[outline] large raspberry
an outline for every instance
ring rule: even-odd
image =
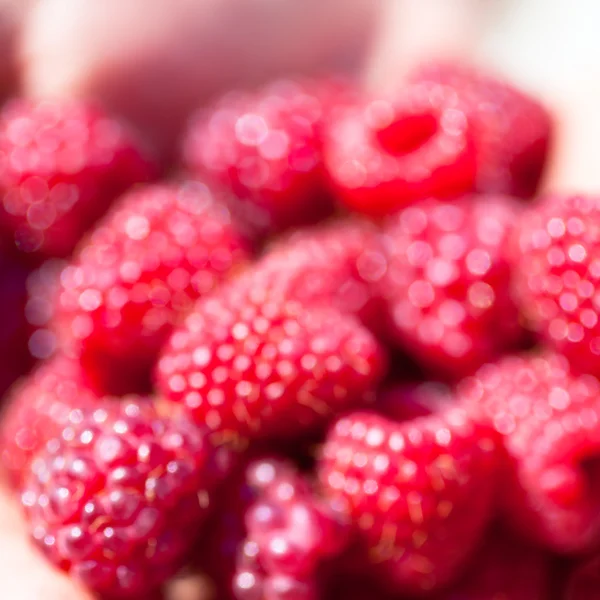
[[[491,430],[470,420],[465,411],[456,406],[406,423],[396,423],[374,414],[356,413],[340,419],[332,429],[325,443],[319,469],[320,480],[327,495],[349,514],[367,550],[365,559],[391,588],[400,592],[426,592],[447,584],[460,573],[475,547],[492,512],[492,493],[494,489],[495,445]]]
[[[510,256],[507,250],[508,235],[517,215],[516,208],[509,199],[490,197],[473,198],[467,197],[455,202],[428,200],[405,209],[391,219],[384,233],[389,255],[389,265],[383,291],[388,299],[393,331],[397,340],[404,348],[438,376],[442,374],[455,378],[470,373],[486,361],[495,357],[518,340],[521,332],[517,310],[510,295],[511,270]]]
[[[46,363],[42,363],[34,372],[14,387],[6,398],[6,406],[0,425],[0,443],[2,464],[9,474],[14,484],[20,484],[24,475],[28,470],[32,457],[45,447],[47,442],[58,435],[76,412],[93,407],[99,402],[99,397],[90,387],[78,362],[68,357],[59,355]]]
[[[381,283],[387,270],[387,260],[385,248],[380,238],[378,229],[368,222],[357,220],[342,220],[330,224],[308,229],[298,230],[284,239],[277,242],[254,267],[257,277],[262,279],[260,285],[269,289],[271,294],[279,293],[283,299],[297,300],[305,304],[331,306],[342,312],[355,315],[373,332],[382,333],[385,322],[385,308],[381,292]]]
[[[183,162],[192,173],[217,179],[238,196],[236,213],[260,233],[313,222],[332,212],[333,204],[327,192],[322,163],[322,129],[325,116],[334,102],[335,91],[331,86],[315,83],[305,83],[281,80],[253,93],[230,93],[223,97],[209,110],[200,112],[191,123],[183,148]]]
[[[503,193],[526,197],[532,196],[535,192],[544,169],[552,135],[552,122],[548,112],[538,101],[499,79],[463,66],[449,63],[433,63],[420,67],[410,76],[411,81],[426,86],[429,94],[444,98],[448,106],[463,109],[471,125],[477,159],[477,189],[482,192]]]
[[[147,159],[135,135],[126,126],[94,107],[75,101],[47,101],[36,103],[16,100],[5,105],[0,114],[0,225],[22,252],[48,256],[67,256],[81,236],[94,221],[103,214],[113,199],[136,182],[147,181],[154,176],[156,169]]]
[[[81,246],[72,265],[67,266],[62,273],[55,322],[57,333],[67,339],[65,344],[81,344],[82,362],[92,370],[103,364],[110,393],[123,393],[131,381],[147,377],[158,352],[180,315],[192,307],[195,300],[209,292],[246,258],[244,244],[233,225],[228,211],[204,184],[195,183],[178,186],[155,186],[139,189],[125,196]],[[128,379],[122,387],[120,379]]]
[[[285,438],[309,431],[337,412],[369,398],[384,369],[382,351],[373,336],[351,317],[347,317],[330,308],[305,306],[295,301],[286,299],[261,284],[262,279],[252,269],[199,303],[180,328],[173,333],[157,365],[156,376],[159,389],[166,399],[184,406],[193,413],[197,421],[229,438]]]
[[[433,196],[447,197],[472,190],[475,182],[476,166],[469,123],[462,112],[439,101],[444,98],[429,94],[426,86],[415,85],[408,88],[394,101],[374,100],[339,110],[330,127],[325,152],[325,159],[330,179],[341,201],[352,210],[374,216],[379,216],[393,212],[412,202]]]
[[[160,418],[151,405],[141,400],[127,399],[120,402],[115,400],[87,414],[78,413],[63,430],[61,436],[48,444],[32,463],[30,478],[26,481],[22,495],[34,540],[54,563],[104,598],[121,598],[144,597],[162,583],[182,565],[210,504],[213,487],[224,473],[223,457],[207,444],[201,432],[187,421]]]
[[[483,411],[485,420],[493,425],[502,438],[505,451],[505,480],[502,485],[505,511],[517,530],[559,552],[577,552],[596,546],[600,540],[600,513],[598,499],[600,492],[600,473],[598,458],[600,450],[600,382],[593,376],[573,376],[565,359],[558,355],[545,354],[526,356],[509,356],[494,364],[485,365],[472,377],[461,383],[461,399],[471,411]]]
[[[578,371],[596,374],[600,373],[600,324],[598,317],[600,298],[598,291],[600,280],[599,254],[600,230],[600,198],[581,196],[548,196],[540,201],[525,214],[521,220],[517,238],[515,275],[516,293],[522,310],[534,328],[538,329],[547,341],[570,360],[572,367]]]

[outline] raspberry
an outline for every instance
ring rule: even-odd
[[[544,354],[539,356],[509,356],[494,364],[484,365],[473,377],[461,383],[461,401],[474,410],[483,410],[485,420],[493,425],[502,438],[505,451],[504,511],[518,531],[559,552],[578,552],[596,545],[600,535],[600,521],[597,498],[600,491],[600,482],[597,455],[600,442],[600,382],[592,376],[575,376],[570,373],[567,361],[559,355]]]
[[[284,298],[261,285],[262,279],[251,270],[198,303],[181,328],[173,333],[157,365],[156,376],[158,388],[166,399],[183,406],[193,414],[195,419],[230,441],[242,442],[249,438],[284,438],[306,433],[325,421],[329,415],[368,399],[384,370],[382,350],[369,332],[353,319],[326,307],[308,307]]]
[[[595,600],[598,596],[598,591],[600,588],[600,556],[595,556],[590,559],[586,559],[580,562],[573,570],[568,579],[567,589],[563,600]]]
[[[458,575],[475,547],[492,512],[493,472],[496,461],[494,440],[489,429],[470,420],[463,409],[451,407],[446,410],[405,423],[396,423],[374,414],[356,413],[340,419],[332,429],[325,443],[319,469],[319,477],[325,492],[335,504],[348,513],[367,551],[364,559],[388,586],[399,593],[428,592],[445,585]]]
[[[491,532],[480,549],[462,581],[449,591],[436,596],[434,600],[548,600],[550,596],[550,562],[547,556],[539,550],[526,545],[518,539],[495,532]]]
[[[569,359],[573,368],[580,372],[600,373],[600,324],[598,320],[598,296],[597,291],[600,275],[597,262],[600,218],[600,198],[577,196],[552,196],[545,198],[524,215],[521,220],[517,238],[515,280],[516,295],[520,302],[521,308],[533,327],[539,331],[546,341]]]
[[[504,193],[522,197],[529,197],[534,195],[544,169],[552,135],[552,123],[548,111],[537,101],[514,87],[496,78],[456,64],[433,63],[419,68],[409,79],[413,82],[427,87],[429,94],[443,98],[449,107],[461,108],[465,113],[472,127],[474,143],[477,159],[477,188],[479,192]]]
[[[234,596],[240,600],[256,596],[271,600],[283,600],[289,597],[309,600],[318,596],[317,570],[326,561],[340,554],[349,540],[349,531],[341,515],[326,503],[316,498],[306,480],[292,469],[280,467],[273,477],[271,482],[260,489],[255,500],[245,512],[245,522],[247,533],[238,562],[238,569],[233,581]],[[250,467],[255,472],[270,471],[268,463],[262,462]]]
[[[207,444],[200,431],[186,421],[161,418],[150,404],[141,399],[126,399],[121,402],[113,401],[89,413],[76,413],[57,439],[48,443],[32,463],[31,474],[24,487],[22,495],[34,540],[53,562],[95,592],[107,598],[144,597],[163,582],[181,566],[207,512],[213,487],[222,475],[221,457]]]
[[[340,200],[352,210],[372,216],[379,216],[393,212],[412,202],[433,196],[446,197],[469,191],[474,187],[476,165],[469,125],[463,113],[454,108],[448,108],[423,86],[411,86],[394,101],[374,100],[348,107],[339,111],[330,126],[325,152],[325,162],[329,176]]]
[[[342,220],[334,223],[297,231],[283,240],[276,243],[254,268],[263,281],[261,285],[270,289],[272,294],[275,290],[285,299],[294,299],[306,304],[332,306],[341,312],[356,315],[372,332],[381,333],[384,327],[385,306],[379,289],[387,268],[385,248],[379,238],[379,230],[367,222],[356,220]]]
[[[156,168],[147,160],[137,139],[125,126],[94,107],[75,101],[46,101],[38,103],[16,100],[5,105],[0,115],[0,225],[21,251],[42,256],[67,256],[81,236],[95,220],[103,214],[113,199],[134,183],[153,179]]]
[[[160,349],[180,315],[193,306],[195,299],[209,292],[246,258],[244,244],[231,223],[229,212],[203,183],[178,186],[154,186],[137,190],[124,197],[81,246],[73,263],[62,272],[55,328],[68,345],[74,341],[81,349],[83,363],[92,370],[102,364],[108,382],[117,387],[109,388],[108,392],[118,394],[137,389],[137,382],[147,377]],[[115,381],[120,377],[128,381]]]
[[[518,341],[521,334],[517,311],[509,292],[511,276],[510,257],[506,249],[508,234],[516,216],[512,202],[505,198],[483,197],[450,202],[428,200],[403,210],[391,219],[384,233],[389,252],[389,265],[384,292],[387,296],[393,334],[402,347],[437,375],[446,375],[454,379],[472,372],[478,367]]]
[[[235,211],[259,233],[263,233],[314,222],[332,212],[332,201],[327,193],[322,162],[322,135],[323,121],[335,95],[330,86],[314,83],[304,83],[284,80],[273,83],[253,93],[236,92],[225,95],[209,110],[198,113],[191,123],[183,147],[183,161],[189,171],[203,177],[207,175],[222,183],[238,196]]]
[[[0,432],[0,445],[2,462],[16,487],[20,485],[28,469],[33,456],[43,449],[48,441],[59,435],[75,412],[90,408],[99,403],[99,397],[90,387],[80,366],[75,360],[59,354],[50,361],[43,363],[30,375],[13,388],[6,399],[6,408],[2,417]]]

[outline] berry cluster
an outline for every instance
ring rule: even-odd
[[[280,81],[254,91],[230,93],[191,119],[172,178],[151,183],[163,170],[135,130],[82,102],[8,103],[0,112],[0,280],[4,300],[0,323],[0,385],[5,408],[0,425],[0,459],[28,520],[32,538],[49,560],[103,600],[162,599],[172,578],[201,571],[211,580],[216,600],[412,600],[585,600],[600,597],[600,271],[600,199],[556,196],[534,198],[552,138],[551,118],[538,102],[503,82],[456,65],[437,64],[415,70],[394,98],[372,98],[346,82]]]

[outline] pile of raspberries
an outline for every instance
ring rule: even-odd
[[[103,600],[159,600],[175,577],[205,573],[205,598],[245,600],[590,600],[600,598],[600,379],[600,197],[536,195],[552,141],[551,115],[535,99],[488,75],[454,64],[427,64],[416,70],[392,98],[373,98],[344,80],[281,80],[257,90],[227,94],[191,119],[174,165],[159,160],[142,135],[95,106],[80,102],[9,102],[0,111],[0,387],[4,396],[0,454],[6,478],[22,505],[33,541],[51,562]]]

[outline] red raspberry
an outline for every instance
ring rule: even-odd
[[[95,220],[103,214],[113,199],[134,183],[151,179],[156,169],[144,156],[138,140],[124,125],[91,106],[75,101],[48,101],[37,103],[16,100],[5,105],[0,115],[0,225],[21,251],[46,256],[67,256],[81,236]]]
[[[318,597],[317,571],[327,561],[340,554],[349,541],[349,530],[341,514],[326,503],[316,498],[307,481],[291,468],[280,468],[272,475],[272,481],[258,490],[257,498],[245,512],[246,538],[243,543],[233,584],[234,596],[240,600],[256,597],[272,600],[284,600],[290,597],[307,600]],[[251,471],[271,473],[268,463],[261,462],[250,466]]]
[[[371,224],[357,220],[344,220],[305,230],[298,230],[284,240],[277,243],[254,268],[263,281],[262,285],[285,299],[294,299],[306,304],[332,306],[341,312],[355,315],[371,330],[379,333],[383,331],[385,307],[380,292],[381,283],[387,269],[385,248],[380,239],[379,230]]]
[[[197,304],[196,308],[186,319],[184,326],[174,332],[157,365],[156,377],[159,389],[165,398],[189,409],[198,423],[204,423],[227,438],[242,441],[248,438],[279,438],[292,437],[316,427],[332,414],[369,398],[383,371],[382,350],[369,332],[353,319],[327,307],[308,307],[282,297],[261,285],[261,278],[250,271]]]
[[[7,407],[2,417],[0,432],[0,445],[2,462],[16,487],[20,484],[33,456],[39,452],[49,440],[57,436],[68,422],[73,412],[95,406],[99,401],[97,394],[91,389],[79,364],[71,359],[60,355],[45,363],[42,363],[34,372],[13,388],[6,399]]]
[[[550,562],[547,556],[539,550],[528,546],[519,540],[499,533],[493,533],[486,540],[470,566],[463,580],[449,591],[436,596],[434,600],[548,600],[550,596]]]
[[[600,587],[600,556],[596,555],[590,559],[589,558],[582,561],[573,569],[568,580],[567,589],[563,600],[597,600]]]
[[[477,189],[482,192],[504,193],[522,197],[529,197],[535,193],[545,165],[551,140],[552,124],[548,111],[537,101],[511,85],[493,77],[459,65],[446,63],[438,64],[433,63],[420,68],[410,78],[411,82],[427,86],[429,94],[444,98],[448,106],[460,107],[465,113],[472,127],[478,167],[477,178]]]
[[[49,443],[32,464],[31,475],[24,487],[22,501],[29,517],[31,533],[35,541],[54,563],[103,597],[114,598],[144,597],[174,573],[182,564],[209,506],[213,487],[222,475],[219,455],[209,446],[197,428],[184,420],[173,421],[159,417],[151,405],[141,400],[110,401],[88,414],[79,412],[73,416],[60,437]]]
[[[334,188],[342,202],[352,210],[373,216],[379,216],[393,212],[409,203],[433,196],[439,197],[456,195],[473,189],[476,167],[469,126],[464,114],[455,108],[448,109],[438,96],[429,94],[425,86],[412,86],[394,101],[374,100],[340,110],[330,126],[325,152],[325,163]]]
[[[516,216],[514,206],[507,198],[483,197],[451,202],[428,200],[406,209],[391,219],[385,231],[385,239],[389,249],[389,267],[384,292],[387,296],[394,335],[403,347],[437,375],[444,374],[453,378],[473,372],[476,368],[517,341],[521,333],[518,321],[518,313],[509,293],[511,273],[506,245],[508,234]]]
[[[517,214],[511,201],[505,198],[483,197],[463,199],[452,203],[435,200],[428,200],[406,209],[391,218],[384,233],[389,255],[389,265],[385,287],[394,336],[403,347],[437,375],[443,374],[454,379],[473,372],[477,367],[517,342],[521,335],[517,309],[509,293],[511,270],[506,245],[510,228]]]
[[[444,411],[399,424],[374,414],[356,413],[339,420],[331,431],[325,443],[319,469],[319,476],[326,494],[349,514],[368,552],[365,559],[389,586],[399,592],[421,593],[444,586],[458,575],[481,536],[492,511],[492,493],[494,488],[495,444],[490,430],[471,421],[463,409],[451,407]]]
[[[546,197],[523,216],[521,220],[517,242],[515,274],[516,294],[521,304],[521,308],[534,328],[538,329],[547,341],[570,360],[573,368],[580,372],[600,373],[600,324],[597,318],[600,302],[597,290],[600,279],[598,244],[600,240],[600,199],[581,196],[559,197]]]
[[[130,383],[147,376],[160,348],[180,315],[191,307],[197,298],[209,292],[246,258],[244,244],[232,225],[228,211],[204,184],[196,183],[178,187],[156,186],[140,189],[126,195],[93,232],[81,247],[73,263],[62,272],[55,327],[69,345],[74,340],[81,345],[83,363],[92,370],[101,366],[109,385],[109,392],[118,394],[128,390]],[[125,376],[126,382],[114,381]]]
[[[600,492],[600,473],[596,458],[600,441],[600,381],[589,375],[575,377],[570,373],[567,361],[563,357],[549,354],[538,356],[509,356],[494,364],[485,365],[475,375],[461,383],[461,400],[475,411],[483,410],[486,421],[490,422],[502,437],[506,456],[505,462],[506,480],[503,485],[505,511],[518,530],[558,552],[577,552],[595,546],[600,538],[600,519],[597,499]]]
[[[207,175],[221,182],[238,196],[236,212],[257,231],[261,233],[314,222],[332,212],[332,201],[327,193],[322,162],[322,128],[325,115],[333,101],[331,88],[326,85],[284,81],[274,82],[254,93],[235,92],[225,95],[209,110],[198,113],[190,125],[183,147],[183,162],[190,171],[203,177]]]

